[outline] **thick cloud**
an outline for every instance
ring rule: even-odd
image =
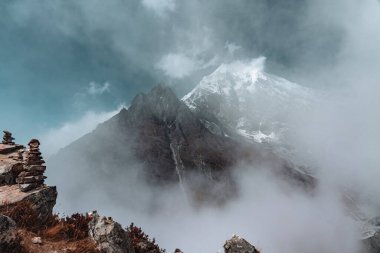
[[[162,16],[166,14],[166,12],[173,11],[175,10],[176,2],[176,0],[142,0],[143,5],[152,10],[156,12],[157,14]]]
[[[319,82],[311,82],[309,78],[310,71],[318,75],[335,64],[345,42],[346,30],[331,13],[347,14],[343,10],[354,2],[334,2],[331,12],[328,2],[299,0],[258,0],[254,1],[246,0],[229,1],[225,0],[196,1],[166,0],[133,0],[129,1],[115,0],[105,1],[95,0],[69,1],[47,0],[35,2],[20,0],[0,2],[0,21],[2,28],[0,39],[0,53],[2,60],[0,64],[0,83],[2,90],[0,98],[6,105],[6,125],[29,124],[29,132],[16,130],[23,137],[42,132],[50,127],[57,127],[64,122],[80,118],[86,111],[93,110],[109,111],[119,104],[129,102],[136,93],[160,82],[172,85],[180,95],[190,90],[205,74],[210,73],[220,64],[233,60],[264,55],[267,59],[268,70],[306,84],[319,86]],[[85,84],[92,82],[101,84],[108,82],[113,85],[108,95],[77,105],[75,96]],[[19,100],[28,103],[27,107],[14,104]],[[345,14],[342,20],[353,20]]]

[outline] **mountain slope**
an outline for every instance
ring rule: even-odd
[[[192,112],[183,102],[178,99],[170,88],[158,85],[146,94],[141,93],[136,96],[128,109],[122,109],[119,114],[97,127],[97,129],[76,141],[62,150],[48,161],[49,165],[56,172],[51,174],[49,178],[57,177],[59,171],[71,174],[72,180],[60,186],[75,192],[79,185],[85,184],[88,188],[102,188],[106,192],[116,197],[124,197],[134,191],[143,191],[143,188],[135,185],[140,179],[152,186],[167,186],[180,184],[182,190],[191,193],[193,199],[200,201],[210,201],[223,202],[238,192],[233,174],[239,164],[244,162],[258,168],[267,168],[292,180],[298,184],[309,186],[313,184],[313,180],[285,160],[277,156],[270,150],[248,142],[213,133],[202,123],[202,119]],[[60,184],[61,180],[57,179],[54,183]],[[127,194],[122,193],[124,188]]]
[[[287,116],[289,112],[293,112],[297,110],[307,108],[313,99],[313,91],[279,77],[263,72],[265,58],[259,58],[247,63],[239,61],[228,64],[223,64],[215,70],[212,74],[205,76],[195,88],[182,99],[191,109],[195,113],[215,132],[223,133],[227,135],[237,134],[255,142],[262,143],[262,142],[281,143],[290,129]]]
[[[50,165],[57,170],[72,170],[76,178],[83,178],[83,174],[87,175],[85,179],[100,180],[102,184],[112,186],[111,182],[116,182],[123,185],[123,179],[132,177],[131,173],[138,178],[143,178],[152,185],[166,185],[179,182],[184,185],[185,177],[187,182],[191,181],[193,177],[202,178],[205,182],[200,182],[197,189],[206,189],[210,181],[221,182],[228,188],[234,188],[229,169],[236,163],[241,145],[225,137],[215,136],[206,129],[185,104],[180,101],[168,87],[158,86],[146,94],[140,93],[133,99],[130,108],[121,110],[119,114],[102,124],[94,131],[81,138],[62,150],[49,161]],[[73,165],[67,166],[67,161],[75,161]],[[225,190],[226,195],[231,191]],[[77,169],[71,169],[74,165]],[[76,187],[73,182],[72,187]],[[223,194],[219,195],[223,198]]]

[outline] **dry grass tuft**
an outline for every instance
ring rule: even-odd
[[[90,216],[77,213],[67,217],[61,218],[57,215],[53,215],[43,224],[39,224],[38,219],[38,215],[31,202],[25,201],[6,205],[0,208],[0,213],[9,217],[14,220],[19,228],[42,237],[45,243],[60,244],[66,242],[75,245],[74,249],[67,249],[67,253],[99,253],[94,242],[89,237],[89,230],[88,225],[92,218]],[[165,250],[159,248],[154,239],[150,239],[149,236],[144,233],[140,227],[137,227],[132,223],[127,229],[128,234],[132,243],[135,253],[165,253]],[[20,246],[19,248],[0,250],[0,252],[19,253],[30,253],[25,249]]]
[[[0,208],[0,213],[11,218],[15,221],[18,228],[23,229],[39,236],[41,236],[46,243],[56,243],[69,242],[75,244],[75,250],[68,250],[67,253],[99,253],[94,242],[89,238],[88,234],[89,230],[88,225],[91,219],[88,215],[84,215],[77,213],[67,217],[61,218],[57,215],[51,215],[47,221],[43,224],[40,224],[38,220],[38,213],[33,207],[33,203],[26,201],[13,204],[7,204]],[[18,243],[6,249],[0,249],[0,253],[30,253]]]
[[[90,240],[83,240],[79,242],[78,242],[75,250],[67,250],[67,253],[100,253],[100,251],[96,249],[96,246],[94,242]]]
[[[24,201],[22,202],[18,202],[14,204],[8,204],[4,206],[0,209],[0,213],[4,215],[9,217],[15,221],[18,227],[23,228],[30,229],[28,230],[34,231],[39,230],[40,226],[41,225],[37,224],[38,218],[38,213],[33,207],[32,203],[28,201]]]
[[[42,232],[43,236],[52,240],[62,240],[75,241],[87,238],[89,230],[88,225],[91,220],[91,217],[76,213],[69,217],[59,218],[56,216],[50,221],[50,225]]]

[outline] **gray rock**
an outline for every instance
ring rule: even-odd
[[[33,237],[32,239],[32,243],[37,244],[42,244],[42,240],[41,237]]]
[[[231,239],[226,241],[224,245],[224,247],[225,253],[259,253],[259,251],[252,245],[244,239],[238,236],[234,235]]]
[[[57,195],[58,194],[55,186],[44,186],[44,187],[28,192],[28,196],[26,196],[24,200],[29,201],[33,203],[33,206],[37,211],[39,215],[39,220],[43,223],[52,215],[53,209],[56,203]]]
[[[364,245],[365,252],[368,253],[379,253],[380,251],[380,227],[376,227],[372,234],[371,235],[364,239],[362,241]]]
[[[104,216],[99,216],[95,211],[93,214],[93,218],[89,224],[89,234],[91,238],[95,241],[98,246],[97,248],[103,253],[135,253],[129,238],[127,231],[124,230],[120,224]]]
[[[35,183],[30,183],[26,184],[19,184],[19,187],[20,191],[25,192],[27,192],[36,188],[37,186],[37,184]]]
[[[9,249],[13,247],[14,247],[15,244],[18,244],[16,228],[16,223],[10,218],[6,216],[2,215],[0,215],[0,252],[4,252]]]
[[[375,226],[380,226],[380,216],[377,216],[373,218],[368,221],[369,224]]]
[[[13,161],[13,160],[8,159],[4,160],[1,160],[0,163],[0,185],[8,185],[15,184],[15,180],[17,176],[18,172],[19,174],[21,170],[22,172],[23,167],[22,163]]]

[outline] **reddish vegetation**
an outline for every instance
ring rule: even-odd
[[[90,222],[91,218],[78,213],[71,215],[71,217],[59,218],[56,216],[52,217],[50,222],[50,226],[43,231],[43,235],[47,238],[54,240],[58,240],[75,241],[87,238],[88,236],[88,223]]]
[[[45,253],[57,251],[57,252],[76,253],[101,253],[96,248],[95,242],[89,238],[89,230],[88,225],[92,218],[89,216],[76,213],[69,217],[59,218],[58,215],[53,215],[43,224],[38,223],[38,214],[33,207],[31,202],[24,201],[13,204],[9,204],[0,208],[0,213],[9,217],[16,222],[18,229],[18,234],[19,240],[22,244],[13,245],[10,249],[3,253]],[[133,247],[136,253],[163,253],[166,251],[159,248],[154,239],[150,239],[141,229],[132,223],[127,229],[128,234]],[[38,236],[42,238],[42,244],[32,244],[32,238]]]
[[[91,219],[89,216],[85,216],[81,214],[74,214],[70,217],[60,218],[56,215],[52,215],[45,224],[40,224],[37,222],[38,218],[38,213],[34,210],[31,202],[19,202],[12,205],[7,205],[0,209],[0,213],[13,219],[17,224],[19,237],[23,242],[22,247],[20,244],[18,249],[11,249],[7,252],[28,253],[39,253],[50,252],[53,250],[64,250],[68,253],[99,253],[94,242],[88,237],[88,224]],[[37,236],[41,236],[43,243],[42,245],[38,245],[31,243],[31,238]]]
[[[132,245],[136,253],[158,253],[165,252],[165,250],[164,249],[160,249],[158,245],[155,243],[155,239],[154,238],[151,240],[148,235],[145,234],[140,227],[134,226],[134,223],[131,223],[127,230],[128,233],[132,243]]]
[[[38,214],[35,209],[33,209],[32,203],[27,201],[23,201],[25,202],[18,202],[15,204],[9,204],[5,205],[0,209],[0,213],[4,215],[9,217],[15,221],[16,221],[18,227],[21,228],[26,228],[32,231],[35,231],[40,229],[39,225],[35,223],[38,219]]]
[[[50,253],[55,252],[62,253],[60,252],[71,253],[100,253],[96,248],[95,243],[89,238],[84,239],[76,241],[56,240],[51,240],[42,236],[43,244],[33,244],[31,239],[37,235],[32,232],[28,231],[24,229],[20,229],[18,232],[23,240],[24,252],[21,253]]]

